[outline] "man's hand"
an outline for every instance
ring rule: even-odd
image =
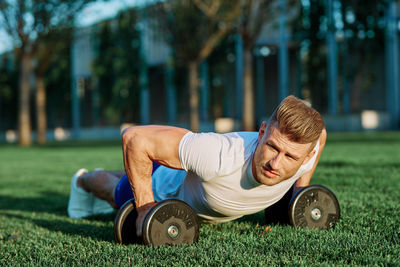
[[[292,197],[300,190],[308,186],[309,185],[305,186],[297,186],[296,183],[293,187],[292,193]]]
[[[138,208],[137,207],[137,212],[138,216],[136,220],[136,235],[139,237],[143,236],[142,235],[142,229],[144,220],[146,215],[149,210],[157,204],[156,202],[152,202],[145,205]]]

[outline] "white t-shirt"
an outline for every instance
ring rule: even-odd
[[[179,146],[179,155],[181,164],[184,170],[176,170],[161,166],[153,173],[153,191],[156,201],[168,199],[179,199],[189,204],[201,219],[211,222],[223,222],[233,220],[243,216],[261,211],[281,199],[297,179],[312,169],[319,149],[319,142],[315,147],[316,152],[311,160],[301,166],[294,176],[274,186],[268,186],[257,182],[253,176],[251,167],[254,152],[258,143],[258,132],[238,132],[225,134],[207,133],[196,133],[188,132],[181,140]]]

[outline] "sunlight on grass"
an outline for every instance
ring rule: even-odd
[[[334,229],[327,231],[319,231],[293,228],[288,226],[271,225],[267,232],[262,212],[227,223],[201,226],[199,243],[189,246],[153,248],[137,245],[124,246],[116,245],[113,239],[113,221],[115,214],[94,217],[81,220],[69,219],[66,212],[71,175],[78,169],[84,167],[90,169],[99,167],[115,170],[123,168],[120,142],[84,142],[54,143],[47,146],[24,149],[8,145],[0,146],[1,177],[0,182],[0,266],[9,266],[30,264],[35,265],[156,265],[286,265],[400,265],[400,143],[400,133],[381,133],[377,134],[330,134],[326,148],[312,182],[325,185],[335,192],[341,205],[342,219]]]

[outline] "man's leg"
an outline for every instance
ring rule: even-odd
[[[85,169],[80,169],[73,175],[71,183],[71,188],[68,206],[68,215],[72,218],[82,218],[97,214],[103,214],[112,213],[115,207],[113,194],[116,184],[118,184],[119,179],[125,172],[111,172],[99,171],[89,172]]]
[[[121,178],[126,173],[123,171],[112,171],[114,172],[99,170],[98,171],[90,172],[86,173],[79,177],[78,176],[77,185],[82,188],[87,192],[92,193],[96,197],[103,200],[107,201],[114,209],[120,208],[115,204],[114,196],[114,192]]]
[[[96,214],[112,212],[112,208],[117,209],[121,207],[125,202],[133,198],[133,193],[128,179],[124,171],[112,171],[114,172],[100,170],[92,172],[89,172],[84,169],[80,169],[73,177],[71,187],[71,192],[68,207],[68,213],[71,218],[81,218]],[[153,162],[153,173],[160,165],[157,163]]]

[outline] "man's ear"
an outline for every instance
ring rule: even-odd
[[[314,149],[306,156],[305,160],[304,160],[302,165],[306,164],[315,154],[316,152]]]
[[[262,124],[260,127],[258,137],[258,141],[260,141],[264,135],[267,127],[267,124],[264,120]]]

